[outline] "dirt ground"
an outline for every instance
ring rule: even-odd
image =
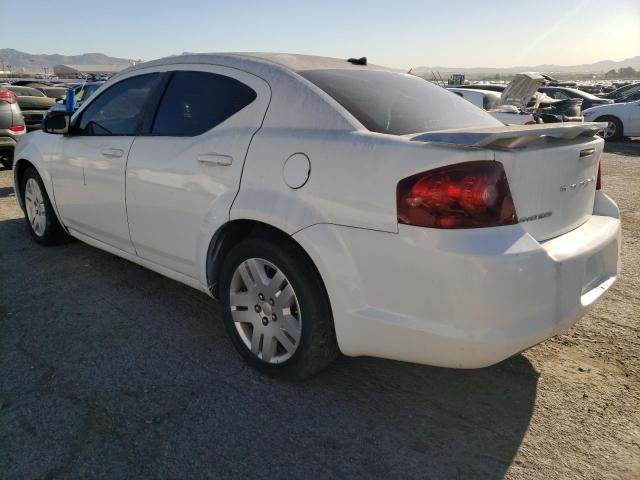
[[[368,358],[340,358],[330,369],[306,383],[286,383],[265,378],[244,366],[225,337],[217,304],[202,294],[128,262],[78,242],[51,248],[38,247],[30,238],[14,197],[11,172],[0,170],[0,479],[115,478],[283,478],[562,479],[640,479],[640,139],[607,145],[604,188],[621,206],[624,236],[622,277],[599,304],[568,333],[492,367],[473,371],[457,371]]]

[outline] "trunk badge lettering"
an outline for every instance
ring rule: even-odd
[[[560,190],[561,192],[565,192],[568,190],[576,190],[578,187],[583,188],[587,186],[595,181],[595,177],[593,176],[588,177],[588,178],[581,180],[577,183],[573,183],[568,186],[566,185],[562,185],[560,186]]]

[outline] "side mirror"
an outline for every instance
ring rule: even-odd
[[[71,112],[61,111],[54,111],[48,113],[43,122],[43,129],[46,133],[53,134],[68,134],[70,129],[70,122],[72,114]]]

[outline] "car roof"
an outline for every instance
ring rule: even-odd
[[[133,71],[142,68],[184,63],[197,63],[226,65],[242,63],[247,66],[263,67],[268,64],[295,72],[310,70],[339,69],[364,70],[376,70],[397,71],[383,66],[370,64],[363,65],[350,63],[347,58],[337,58],[298,54],[282,53],[236,52],[226,53],[203,53],[187,54],[163,58],[139,64],[125,70],[121,73]]]

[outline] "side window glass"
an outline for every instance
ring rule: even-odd
[[[199,135],[215,127],[244,108],[256,99],[256,92],[252,89],[238,80],[222,75],[204,72],[190,71],[175,71],[163,96],[155,118],[152,130],[152,135],[168,136],[194,136]]]
[[[143,115],[143,108],[149,94],[160,78],[160,74],[154,73],[130,78],[117,83],[94,100],[83,112],[78,125],[79,133],[86,135],[113,135],[128,136],[135,135]]]

